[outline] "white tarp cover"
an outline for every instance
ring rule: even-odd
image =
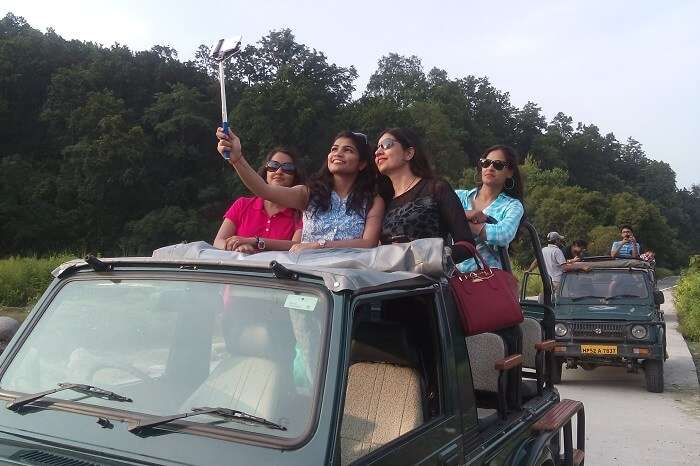
[[[394,244],[365,249],[355,248],[307,250],[297,254],[284,251],[272,251],[249,254],[220,250],[202,241],[172,245],[157,249],[153,253],[153,259],[170,262],[175,261],[215,263],[220,264],[242,265],[269,269],[270,262],[274,260],[284,265],[292,271],[317,275],[322,277],[329,289],[336,291],[382,285],[386,283],[415,278],[424,275],[434,278],[442,277],[450,263],[443,244],[443,240],[439,238],[426,238],[407,243]]]

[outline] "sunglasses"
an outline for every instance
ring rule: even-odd
[[[294,163],[289,162],[281,163],[274,160],[269,160],[266,165],[266,170],[269,172],[275,172],[281,168],[284,174],[293,174],[297,171]]]
[[[366,134],[358,132],[352,132],[352,134],[363,139],[365,144],[368,145],[368,138]]]
[[[486,158],[481,158],[479,161],[479,165],[483,168],[487,168],[493,165],[494,169],[500,171],[507,167],[511,166],[510,162],[506,161],[497,160],[493,160]]]
[[[382,148],[383,150],[387,150],[394,146],[398,141],[395,140],[390,138],[386,138],[378,143],[378,148]]]

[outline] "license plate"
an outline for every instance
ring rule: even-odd
[[[617,346],[613,345],[581,345],[580,349],[581,353],[589,354],[604,355],[618,355],[618,350]]]

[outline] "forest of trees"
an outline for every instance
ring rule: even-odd
[[[229,203],[246,190],[216,152],[214,133],[220,115],[218,85],[206,46],[201,45],[194,61],[180,62],[176,50],[158,45],[147,51],[132,51],[118,44],[107,48],[95,43],[65,40],[50,29],[45,34],[32,28],[24,19],[10,14],[0,20],[0,257],[68,251],[79,254],[89,251],[107,255],[147,254],[156,247],[185,240],[211,240]],[[386,126],[412,126],[424,136],[438,172],[458,187],[474,186],[474,165],[484,148],[496,143],[512,144],[526,159],[523,167],[527,177],[526,205],[529,218],[542,234],[555,229],[571,239],[587,239],[592,253],[607,253],[621,223],[631,223],[643,244],[656,250],[659,264],[673,269],[685,265],[689,254],[700,252],[700,186],[677,190],[674,172],[667,163],[648,158],[638,140],[618,141],[613,134],[601,134],[596,125],[577,124],[563,112],[547,122],[539,106],[531,101],[519,109],[510,102],[509,93],[494,88],[486,77],[449,78],[446,71],[435,68],[425,73],[418,57],[389,54],[381,58],[362,96],[354,100],[356,69],[329,63],[324,53],[297,42],[290,30],[274,31],[244,50],[227,68],[230,121],[244,142],[244,150],[254,162],[276,144],[295,146],[304,154],[307,169],[316,169],[327,152],[332,136],[341,128],[364,132],[375,139]]]

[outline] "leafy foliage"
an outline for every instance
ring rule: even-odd
[[[690,266],[683,273],[675,291],[675,299],[676,309],[679,315],[681,330],[686,337],[695,341],[700,341],[700,256],[692,256],[690,259]]]
[[[200,46],[194,61],[180,62],[176,50],[161,46],[137,53],[119,44],[106,48],[92,43],[65,40],[50,30],[41,34],[22,19],[9,13],[0,22],[0,254],[45,254],[64,249],[97,251],[106,254],[146,254],[154,247],[183,240],[211,239],[227,205],[245,190],[216,154],[212,135],[218,121],[219,96],[216,69],[206,46]],[[542,233],[556,229],[572,239],[587,239],[594,253],[607,253],[620,223],[632,223],[641,242],[657,251],[658,265],[678,269],[691,253],[700,251],[700,186],[677,190],[674,173],[668,164],[647,158],[641,143],[631,138],[623,143],[591,124],[576,123],[562,112],[548,122],[536,102],[514,107],[508,93],[495,88],[487,77],[452,77],[437,67],[426,72],[419,57],[390,53],[380,59],[361,98],[353,99],[357,70],[329,62],[325,54],[297,42],[289,29],[271,32],[226,64],[229,119],[242,138],[247,156],[255,163],[275,144],[297,147],[312,172],[324,159],[331,136],[343,128],[364,132],[375,139],[385,127],[412,126],[424,137],[437,171],[458,188],[475,186],[475,163],[486,147],[498,143],[512,144],[524,156],[527,214]],[[530,260],[522,246],[514,245],[514,255],[522,264]]]
[[[7,259],[0,260],[0,306],[22,307],[33,304],[41,295],[52,280],[51,271],[60,264],[71,259],[72,255],[60,254],[41,259],[34,257],[27,257],[23,258],[11,257]]]

